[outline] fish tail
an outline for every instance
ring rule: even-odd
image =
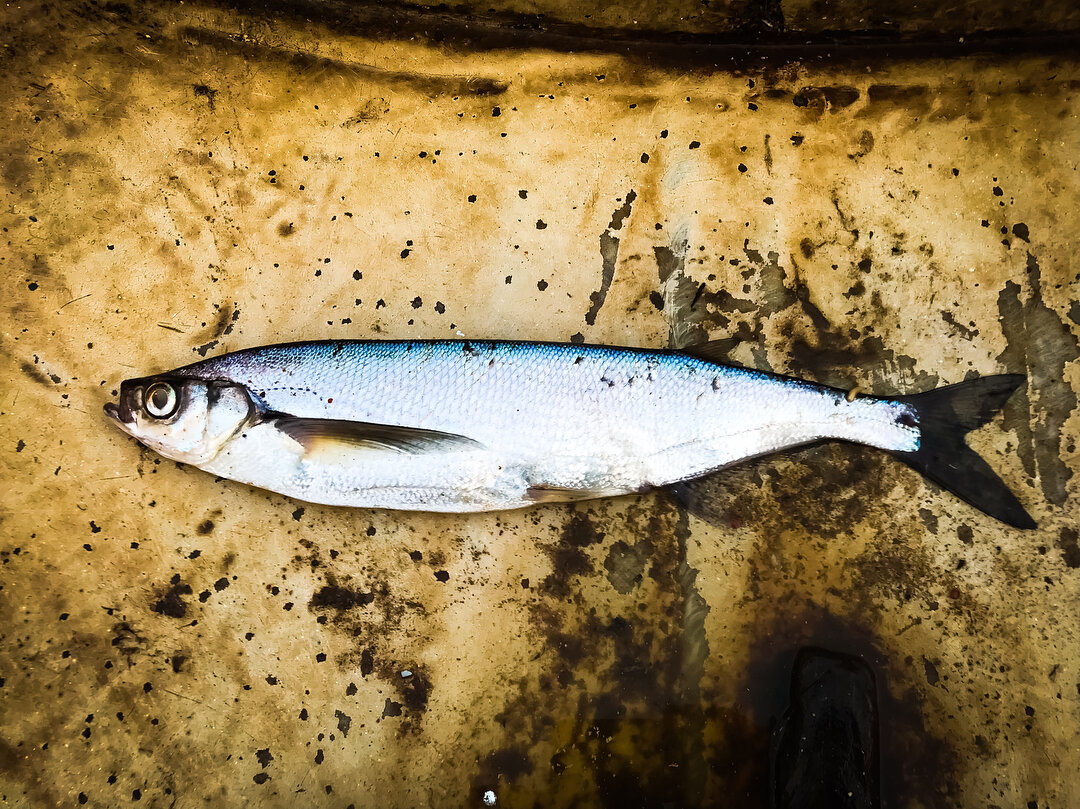
[[[984,377],[897,399],[915,410],[920,430],[920,446],[917,450],[894,452],[896,456],[928,478],[978,509],[1008,525],[1026,529],[1035,528],[1036,524],[1013,493],[982,457],[966,444],[964,435],[988,422],[1004,405],[1011,395],[1025,380],[1025,376],[1013,374]]]

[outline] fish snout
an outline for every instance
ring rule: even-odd
[[[122,426],[134,424],[136,420],[132,405],[137,391],[125,381],[121,386],[118,402],[108,402],[104,404],[103,409],[107,416]]]

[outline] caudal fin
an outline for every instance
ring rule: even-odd
[[[1025,380],[1024,375],[998,375],[973,380],[897,399],[916,409],[921,436],[919,449],[911,452],[896,452],[896,456],[925,476],[987,514],[1014,527],[1028,529],[1036,527],[1036,523],[1002,480],[981,457],[966,444],[964,435],[989,421],[1003,406],[1012,394]]]

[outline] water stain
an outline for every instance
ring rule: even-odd
[[[1041,270],[1037,258],[1028,252],[1026,262],[1027,297],[1023,301],[1021,285],[1009,280],[998,295],[998,310],[1007,346],[997,359],[1013,373],[1027,369],[1029,387],[1010,399],[1005,408],[1005,428],[1016,431],[1019,441],[1017,450],[1026,473],[1037,480],[1046,499],[1059,506],[1064,504],[1068,496],[1067,484],[1073,473],[1064,459],[1065,423],[1077,405],[1077,395],[1065,378],[1065,367],[1080,357],[1080,342],[1060,315],[1044,302]]]
[[[602,276],[599,288],[590,294],[590,306],[585,316],[585,320],[588,325],[594,325],[614,278],[619,249],[620,239],[615,234],[621,230],[625,221],[631,213],[633,203],[638,196],[632,188],[627,194],[622,205],[614,211],[608,226],[600,236],[600,251],[602,262]]]

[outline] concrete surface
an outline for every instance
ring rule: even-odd
[[[277,19],[198,4],[24,4],[0,11],[3,323],[0,380],[0,800],[11,806],[480,806],[489,789],[499,806],[766,806],[768,728],[783,709],[793,652],[808,641],[865,656],[881,686],[882,782],[888,807],[1066,807],[1080,805],[1080,551],[1077,544],[1080,311],[1078,63],[1066,54],[766,63],[736,70],[530,48],[470,49],[386,32],[341,34],[293,13]],[[658,345],[725,339],[733,362],[883,393],[920,390],[983,373],[1026,372],[1028,389],[972,440],[1040,522],[1033,533],[1004,528],[874,451],[831,445],[752,463],[694,487],[687,509],[662,494],[493,515],[429,516],[308,506],[164,461],[108,426],[100,410],[123,377],[173,368],[201,356],[285,339],[461,336]]]

